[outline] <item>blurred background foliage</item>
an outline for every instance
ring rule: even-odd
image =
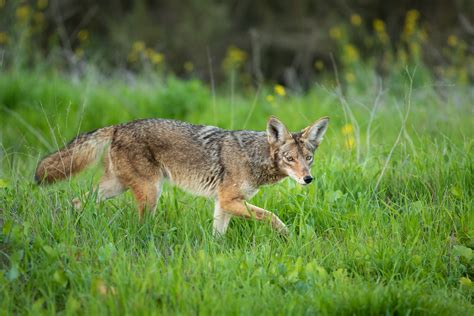
[[[200,0],[167,1],[95,0],[0,0],[0,42],[1,70],[35,67],[41,63],[46,71],[64,71],[80,76],[91,67],[103,74],[119,72],[128,78],[133,78],[135,74],[145,72],[168,74],[183,78],[197,78],[211,83],[222,84],[230,82],[234,85],[253,87],[263,82],[278,83],[295,91],[306,91],[316,80],[357,84],[357,78],[367,78],[363,74],[368,71],[390,80],[391,73],[399,73],[400,68],[414,65],[425,70],[424,74],[435,80],[447,80],[451,83],[468,84],[474,80],[474,0],[397,1],[349,0],[238,1]]]

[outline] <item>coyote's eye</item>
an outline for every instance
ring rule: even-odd
[[[288,157],[285,157],[287,161],[291,162],[294,161],[294,158],[290,156],[286,156]]]
[[[312,160],[312,156],[308,155],[307,157],[306,155],[306,160],[311,161]]]

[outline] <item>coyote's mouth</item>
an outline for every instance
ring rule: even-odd
[[[309,176],[300,177],[296,176],[293,172],[289,171],[288,172],[288,176],[298,183],[299,184],[303,186],[306,186],[312,182],[310,181],[308,182],[304,180]],[[310,175],[311,179],[312,181],[312,177]]]

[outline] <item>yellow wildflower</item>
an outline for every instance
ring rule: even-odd
[[[345,141],[345,145],[346,149],[349,149],[350,150],[355,148],[355,141],[354,137],[347,137]]]
[[[340,39],[342,36],[342,32],[340,28],[338,27],[331,27],[329,33],[330,37],[336,40]]]
[[[448,38],[447,42],[449,46],[453,47],[457,46],[458,42],[458,40],[457,36],[453,35],[450,35]]]
[[[420,14],[419,13],[416,9],[412,9],[408,11],[407,10],[406,19],[407,20],[411,22],[416,22],[419,17]]]
[[[281,96],[285,96],[286,95],[286,91],[284,87],[281,85],[278,84],[274,86],[274,92],[279,95]]]
[[[231,59],[238,62],[242,62],[246,60],[247,56],[247,53],[237,47],[233,46],[231,46],[228,50],[228,54],[230,58]]]
[[[78,38],[80,42],[83,42],[87,40],[89,36],[89,32],[86,30],[80,30],[77,35],[77,39]]]
[[[361,16],[357,14],[352,14],[351,17],[351,24],[355,26],[360,26],[362,22]]]
[[[383,20],[379,19],[375,19],[373,22],[373,27],[374,29],[377,33],[381,33],[385,32],[385,22]]]
[[[404,27],[404,33],[403,31],[404,36],[409,36],[414,32],[415,26],[414,24],[406,23]]]
[[[227,51],[226,56],[223,61],[222,65],[224,69],[229,70],[238,68],[243,65],[247,58],[247,53],[241,49],[233,45],[227,49]]]
[[[136,41],[135,43],[134,41],[132,48],[134,52],[140,52],[144,50],[145,48],[145,43],[142,41]]]
[[[358,50],[357,49],[354,45],[350,44],[348,44],[344,46],[344,58],[347,63],[352,63],[358,60],[359,56]]]
[[[345,78],[348,83],[351,83],[355,81],[356,79],[355,75],[351,72],[347,72],[349,73],[346,73]]]
[[[272,95],[268,95],[267,94],[266,99],[268,102],[273,103],[274,101],[274,96]]]
[[[403,35],[406,37],[410,36],[415,30],[417,22],[418,19],[420,14],[417,10],[412,9],[408,11],[405,18],[405,22]]]
[[[7,44],[9,39],[7,33],[5,32],[0,32],[0,45],[2,45]]]
[[[324,69],[324,64],[322,60],[316,60],[314,64],[314,66],[316,70],[320,71]]]
[[[348,135],[353,133],[353,128],[352,124],[348,123],[344,125],[341,129],[341,130],[344,135]]]
[[[158,64],[162,63],[164,59],[164,55],[160,53],[154,52],[153,53],[150,58],[151,62],[154,64]]]
[[[186,71],[187,72],[192,72],[194,68],[194,66],[192,62],[188,61],[184,63],[184,68]]]
[[[16,10],[16,17],[22,22],[23,22],[28,19],[31,13],[31,8],[27,5],[20,5]]]
[[[37,8],[41,10],[45,9],[48,5],[48,0],[37,0]]]

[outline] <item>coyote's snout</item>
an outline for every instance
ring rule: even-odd
[[[214,233],[224,234],[232,216],[269,220],[273,227],[281,233],[287,233],[287,228],[274,213],[245,202],[255,194],[260,186],[276,182],[288,176],[304,186],[314,181],[310,171],[315,152],[321,142],[326,131],[329,119],[325,116],[298,133],[290,133],[285,125],[275,117],[271,117],[268,122],[266,132],[244,131],[229,131],[211,126],[194,125],[174,120],[156,119],[141,120],[119,125],[102,128],[76,137],[63,149],[45,158],[39,163],[34,177],[38,183],[49,183],[66,178],[82,170],[95,160],[105,148],[104,165],[105,172],[99,183],[98,195],[101,200],[113,197],[130,189],[136,198],[140,219],[145,209],[153,211],[160,195],[163,181],[167,180],[186,190],[196,194],[215,198],[214,223]]]

